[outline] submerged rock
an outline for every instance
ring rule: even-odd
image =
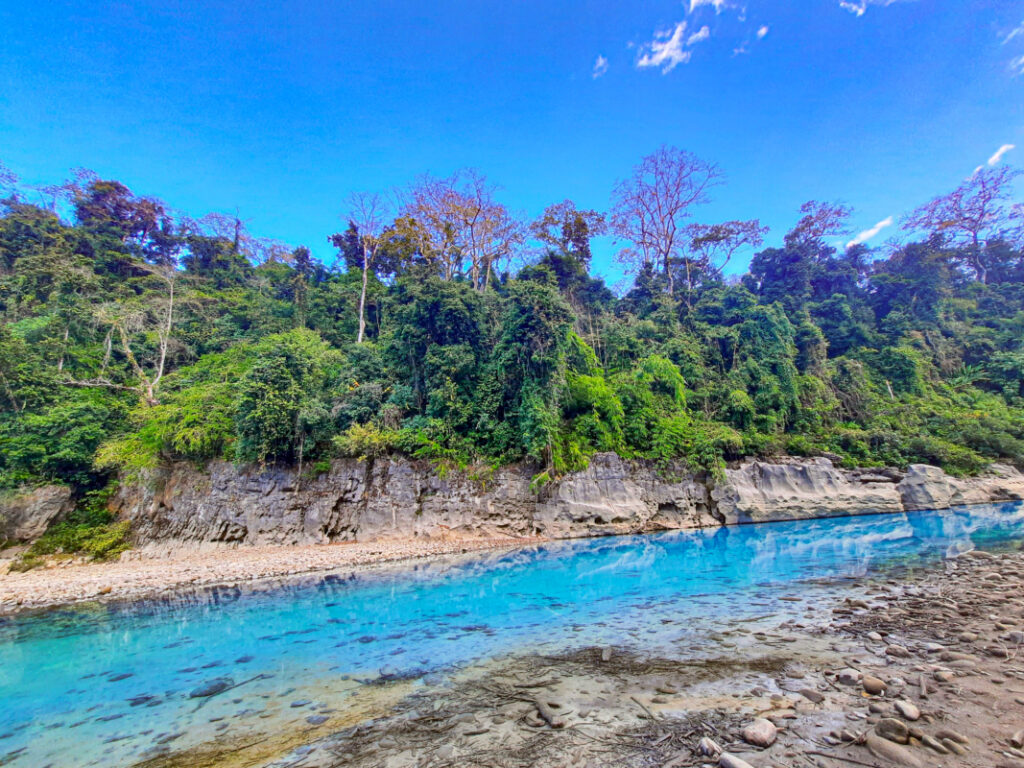
[[[229,677],[222,677],[210,680],[202,684],[191,691],[189,695],[190,698],[204,698],[216,695],[234,687],[234,680]]]

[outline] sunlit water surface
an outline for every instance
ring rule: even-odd
[[[711,636],[742,619],[768,614],[799,616],[828,583],[900,566],[930,563],[971,549],[996,547],[1024,539],[1024,503],[1009,503],[942,511],[779,523],[556,543],[490,556],[382,570],[355,577],[327,576],[263,591],[219,589],[176,600],[81,606],[0,621],[0,766],[130,765],[164,750],[279,728],[327,728],[368,682],[383,675],[435,680],[440,672],[502,654],[612,644],[648,651],[715,648]],[[231,690],[208,698],[191,695],[217,678],[230,678]],[[804,596],[802,605],[781,597]]]

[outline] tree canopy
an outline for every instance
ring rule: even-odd
[[[850,211],[843,204],[811,202],[795,213],[791,230],[773,238],[757,220],[701,222],[699,208],[722,178],[716,166],[679,150],[666,147],[644,160],[613,192],[610,213],[581,209],[569,200],[554,203],[534,222],[523,221],[500,202],[500,189],[476,171],[420,179],[392,195],[352,195],[343,211],[346,228],[326,236],[338,252],[332,263],[318,263],[307,248],[254,237],[238,214],[187,218],[156,198],[137,195],[119,182],[80,172],[48,206],[0,167],[0,488],[58,481],[90,492],[112,477],[175,461],[285,462],[316,470],[333,457],[400,453],[449,466],[530,462],[541,480],[580,468],[599,450],[712,472],[741,456],[826,455],[851,467],[931,462],[957,473],[976,472],[995,459],[1024,466],[1024,234],[1020,206],[1011,199],[1012,168],[986,169],[906,217],[906,240],[874,250],[858,244],[836,247]],[[590,272],[592,238],[614,233],[636,258],[632,284],[619,296]],[[725,268],[750,255],[747,274],[729,278]]]

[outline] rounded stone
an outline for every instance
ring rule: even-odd
[[[872,695],[881,695],[885,693],[887,687],[884,681],[876,677],[868,675],[865,675],[862,681],[862,685],[865,692]]]
[[[907,744],[909,740],[909,730],[907,725],[901,721],[894,718],[883,718],[878,723],[875,728],[877,735],[890,741],[900,744]]]

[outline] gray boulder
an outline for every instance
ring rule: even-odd
[[[28,490],[23,490],[0,495],[0,540],[23,542],[31,541],[42,535],[48,527],[73,509],[70,489],[63,486],[50,485]]]

